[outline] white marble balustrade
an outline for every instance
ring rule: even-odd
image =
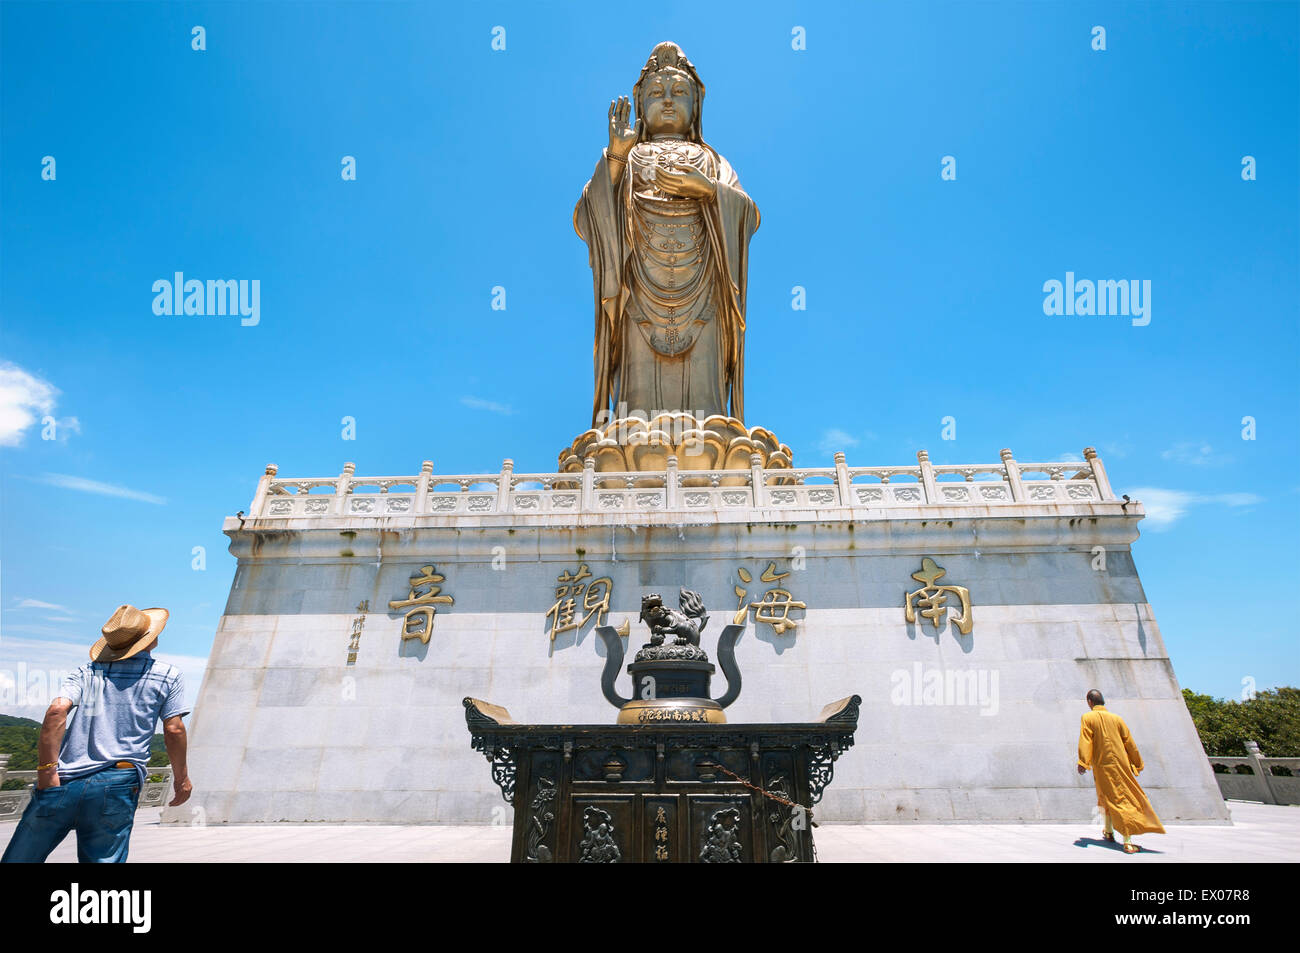
[[[672,457],[665,472],[596,473],[591,458],[582,473],[514,473],[512,461],[506,460],[500,473],[437,475],[428,460],[416,476],[357,477],[351,462],[334,478],[281,478],[274,463],[266,468],[246,518],[256,520],[302,520],[314,518],[360,518],[516,515],[642,514],[669,512],[686,514],[762,510],[890,509],[931,506],[956,507],[1025,506],[1116,502],[1101,460],[1090,447],[1080,462],[1018,463],[1007,449],[998,464],[932,465],[923,449],[915,466],[849,467],[842,452],[835,455],[835,467],[764,470],[756,456],[750,469],[714,471],[679,469]]]

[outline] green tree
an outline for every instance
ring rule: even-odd
[[[164,736],[161,734],[155,734],[151,740],[150,749],[151,755],[147,763],[147,767],[167,766],[171,763],[165,749]]]
[[[11,771],[26,771],[35,770],[37,766],[37,749],[40,727],[40,722],[29,719],[0,715],[0,753],[11,754],[7,769]],[[147,763],[149,767],[166,766],[170,764],[162,734],[154,734],[150,744],[150,757]],[[7,780],[4,787],[9,788],[14,787]]]
[[[1256,741],[1264,755],[1274,757],[1300,757],[1300,688],[1282,687],[1259,692],[1251,699],[1240,701],[1218,699],[1184,689],[1183,696],[1199,735],[1205,753],[1210,756],[1241,757],[1245,755],[1245,741]]]
[[[9,771],[34,770],[37,766],[37,742],[39,734],[39,723],[26,719],[17,719],[9,718],[10,724],[0,724],[0,753],[7,753],[11,755],[8,767]]]

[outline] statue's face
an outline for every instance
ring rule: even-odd
[[[650,74],[643,83],[644,112],[643,117],[649,136],[667,136],[684,137],[689,133],[694,117],[694,89],[691,80],[682,72],[671,70]]]

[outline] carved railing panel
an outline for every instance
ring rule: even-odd
[[[485,517],[502,514],[637,515],[665,512],[724,514],[746,510],[888,509],[927,506],[957,507],[1052,506],[1116,502],[1100,460],[1089,448],[1083,462],[1018,464],[1006,450],[1001,463],[963,465],[931,464],[925,451],[918,452],[918,466],[849,468],[838,453],[835,467],[790,469],[679,470],[674,462],[666,471],[595,473],[593,461],[583,473],[514,473],[510,461],[496,474],[433,475],[430,462],[419,476],[355,477],[350,463],[339,478],[281,478],[268,466],[249,512],[252,519],[294,520],[333,517]]]

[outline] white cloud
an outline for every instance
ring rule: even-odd
[[[94,640],[72,641],[19,638],[6,635],[0,642],[0,712],[39,720],[58,691],[64,677],[89,660],[89,649]],[[207,658],[153,650],[152,656],[180,667],[184,676],[186,700],[190,707],[194,707],[206,668]],[[160,640],[160,647],[166,638],[165,632]]]
[[[466,406],[477,409],[486,410],[497,414],[506,415],[510,415],[514,412],[510,406],[472,396],[461,396],[460,403]]]
[[[207,657],[174,654],[155,650],[152,654],[157,658],[179,667],[183,672],[187,705],[193,708],[197,700],[201,684],[206,671]]]
[[[56,640],[62,640],[76,638],[78,634],[77,629],[69,630],[66,625],[58,626],[35,624],[15,624],[5,620],[3,635],[6,638],[14,633],[19,633],[52,638]],[[0,654],[3,654],[3,643],[0,643]]]
[[[1162,452],[1162,459],[1177,463],[1195,466],[1218,465],[1230,462],[1231,457],[1225,454],[1216,454],[1208,443],[1190,441],[1180,443]]]
[[[82,492],[129,499],[159,505],[165,505],[167,501],[162,497],[116,485],[64,474],[47,473],[39,480],[50,485]]]
[[[1203,494],[1186,491],[1147,487],[1138,487],[1127,490],[1127,495],[1143,504],[1146,514],[1146,522],[1152,530],[1166,530],[1184,516],[1189,508],[1196,505],[1214,504],[1232,507],[1248,506],[1263,502],[1263,498],[1255,494],[1247,493]]]
[[[13,363],[7,362],[0,364],[0,446],[17,446],[21,444],[25,431],[36,423],[42,417],[52,414],[59,391],[52,384],[30,373]]]
[[[71,613],[74,611],[67,607],[57,604],[53,604],[34,599],[20,599],[17,603],[15,608],[20,609],[30,608],[39,609],[56,610],[65,613]]]
[[[41,639],[16,638],[9,634],[14,627],[7,627],[7,631],[0,643],[0,712],[40,720],[51,700],[56,696],[63,679],[80,665],[89,661],[89,643]]]
[[[1210,502],[1218,502],[1233,507],[1237,507],[1251,505],[1263,502],[1263,498],[1255,494],[1247,493],[1229,493],[1225,494],[1221,494],[1211,498]]]
[[[819,448],[823,453],[830,454],[839,451],[844,451],[861,443],[858,439],[845,431],[837,428],[832,428],[824,432],[819,444]]]

